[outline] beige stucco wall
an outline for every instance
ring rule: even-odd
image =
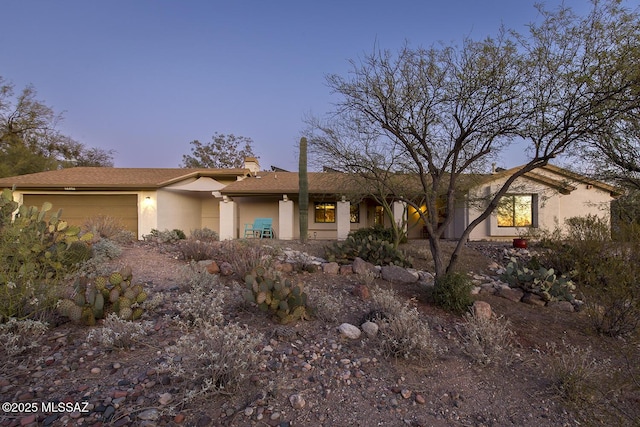
[[[581,182],[573,181],[547,171],[536,171],[536,173],[544,174],[554,179],[563,181],[577,188],[569,194],[562,194],[558,191],[538,182],[522,177],[515,181],[508,194],[536,194],[538,198],[537,211],[537,225],[539,230],[552,231],[558,226],[563,229],[567,218],[578,216],[596,215],[609,218],[610,203],[612,199],[609,192],[593,187]],[[469,240],[507,240],[518,236],[525,229],[514,227],[497,227],[497,214],[494,212],[491,216],[476,227],[469,236]],[[476,206],[468,206],[468,216],[465,218],[463,209],[457,210],[455,215],[454,232],[455,237],[460,236],[464,228],[468,224],[481,214],[481,209]],[[475,192],[476,196],[495,194],[507,178],[503,178],[479,189]]]
[[[273,227],[276,238],[279,238],[279,210],[278,199],[274,197],[270,198],[233,197],[232,199],[237,203],[238,225],[237,236],[243,239],[245,224],[253,224],[254,218],[272,218]]]
[[[201,200],[201,228],[207,228],[215,231],[220,234],[220,204],[221,198],[214,198],[213,196]]]
[[[201,199],[194,197],[187,193],[164,190],[157,191],[157,208],[158,212],[157,221],[157,230],[174,229],[179,229],[183,231],[188,235],[190,231],[197,228],[201,228],[202,208]]]

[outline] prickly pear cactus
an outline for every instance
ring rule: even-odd
[[[257,305],[260,311],[273,313],[281,324],[288,323],[297,320],[310,319],[310,311],[307,305],[307,295],[303,290],[303,283],[295,283],[290,279],[283,279],[274,272],[268,271],[265,267],[259,266],[249,274],[245,276],[245,285],[244,298],[249,302]]]
[[[60,314],[75,322],[95,326],[96,320],[104,318],[112,311],[125,320],[138,320],[144,313],[142,305],[148,296],[144,289],[142,284],[131,284],[132,276],[131,267],[126,267],[121,271],[116,271],[107,276],[98,276],[91,281],[83,280],[77,280],[74,284],[70,297],[61,299],[58,304],[58,310]]]

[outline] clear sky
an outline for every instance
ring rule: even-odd
[[[88,146],[115,150],[115,167],[178,167],[194,139],[209,143],[214,132],[250,137],[263,170],[274,166],[297,171],[297,142],[304,127],[303,118],[309,114],[324,116],[337,100],[325,84],[326,74],[347,75],[350,59],[359,59],[377,47],[396,51],[406,40],[413,47],[460,41],[464,36],[479,38],[494,34],[501,24],[524,31],[526,24],[539,18],[533,0],[314,0],[226,0],[75,0],[5,0],[1,4],[0,47],[0,75],[14,84],[16,92],[31,83],[42,101],[65,116],[59,130]],[[588,0],[565,0],[565,4],[582,14],[590,8]],[[506,168],[519,164],[523,159],[516,156],[502,160]],[[547,7],[555,7],[561,0],[546,0]]]

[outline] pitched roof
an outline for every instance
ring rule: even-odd
[[[70,187],[88,189],[140,189],[147,188],[151,189],[158,188],[189,178],[197,178],[202,176],[217,177],[245,176],[249,174],[248,169],[205,169],[161,168],[117,168],[95,167],[77,167],[10,177],[0,178],[0,187],[15,187],[19,189],[52,189]]]
[[[231,196],[237,195],[239,196],[275,194],[297,194],[299,191],[299,177],[297,172],[260,172],[256,176],[252,176],[242,180],[234,182],[226,186],[220,193]],[[354,182],[347,174],[327,172],[308,172],[309,194],[341,194],[358,191],[354,186]]]
[[[597,188],[604,191],[609,192],[613,198],[622,194],[618,188],[605,183],[568,170],[557,166],[547,164],[539,168],[524,174],[524,177],[544,184],[550,187],[555,188],[563,194],[568,194],[577,189],[571,182],[580,182]],[[509,176],[521,169],[523,166],[519,166],[486,176],[488,182],[501,177]],[[553,178],[547,175],[541,174],[542,171],[551,172],[556,175],[558,179]]]

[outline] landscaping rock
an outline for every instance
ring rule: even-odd
[[[294,394],[289,397],[290,405],[295,409],[302,409],[305,405],[306,403],[302,395],[298,394]]]
[[[368,322],[363,323],[361,326],[362,330],[370,337],[375,337],[379,331],[379,327],[376,323],[368,321]]]
[[[546,302],[538,295],[530,293],[526,293],[522,298],[522,302],[530,305],[539,306],[545,306]]]
[[[572,303],[568,301],[551,301],[546,305],[550,308],[552,308],[561,311],[569,312],[573,312],[575,311],[574,307]]]
[[[497,290],[496,295],[500,296],[514,302],[520,302],[524,295],[524,291],[517,289],[509,288],[505,287],[501,287]]]
[[[357,339],[360,337],[361,333],[360,329],[357,327],[351,324],[347,323],[342,323],[338,328],[339,333],[345,337],[351,339]]]
[[[393,265],[388,266],[383,266],[381,272],[382,278],[387,281],[401,283],[414,283],[418,281],[418,273],[413,273],[402,267]]]
[[[373,274],[376,278],[379,274],[375,265],[365,261],[357,256],[352,264],[353,273],[360,275]]]
[[[275,264],[275,270],[284,273],[291,273],[293,270],[293,264],[288,262],[279,262]]]
[[[355,286],[352,292],[353,295],[358,297],[363,300],[366,300],[370,298],[370,292],[369,288],[365,285],[361,284]]]
[[[325,274],[329,274],[336,275],[340,272],[340,267],[338,263],[334,262],[330,262],[322,265],[322,269]]]
[[[213,261],[205,267],[210,274],[216,274],[220,273],[220,268],[216,262],[214,261]]]
[[[219,266],[220,270],[220,274],[223,276],[230,276],[232,273],[233,275],[233,269],[231,265],[227,262],[222,262]]]
[[[479,319],[486,320],[491,319],[492,315],[492,309],[489,303],[482,301],[475,301],[472,308],[474,313],[475,317]]]
[[[343,265],[341,266],[340,267],[340,275],[348,275],[353,274],[353,270],[352,265]]]

